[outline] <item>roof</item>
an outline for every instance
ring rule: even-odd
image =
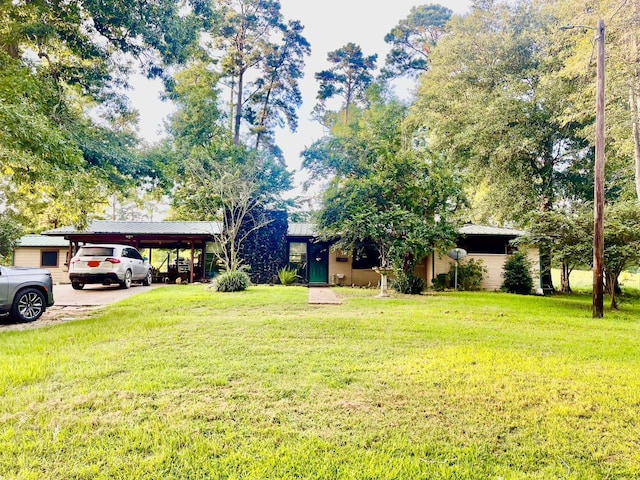
[[[64,227],[44,232],[45,235],[60,236],[77,233],[90,234],[119,234],[142,235],[215,235],[220,233],[222,225],[218,222],[198,221],[156,222],[139,222],[111,221],[95,220],[84,231],[79,231],[72,227]]]
[[[288,228],[288,236],[293,237],[312,237],[315,235],[315,231],[316,227],[315,224],[309,223],[289,223]]]
[[[69,245],[69,241],[63,238],[51,237],[41,235],[31,234],[30,235],[26,235],[20,238],[18,242],[17,247],[34,247],[57,248],[55,247],[63,248],[67,248]]]
[[[516,237],[524,235],[526,233],[525,231],[509,228],[496,227],[470,224],[466,224],[459,229],[459,234],[464,235],[478,235],[501,236],[505,236]]]
[[[480,225],[466,224],[458,230],[459,234],[464,235],[478,235],[501,236],[517,237],[527,233],[521,230],[507,228],[486,226]],[[290,223],[288,229],[288,236],[293,237],[311,237],[315,236],[316,226],[312,223]]]

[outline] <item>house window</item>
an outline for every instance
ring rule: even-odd
[[[307,242],[289,242],[289,267],[296,270],[297,275],[303,279],[307,278]]]
[[[58,268],[58,251],[41,251],[41,267],[49,267]]]
[[[297,268],[299,268],[305,265],[307,260],[307,242],[291,242],[289,245],[289,263]]]
[[[371,269],[380,266],[380,260],[378,250],[372,245],[364,245],[354,251],[352,266],[353,269]]]

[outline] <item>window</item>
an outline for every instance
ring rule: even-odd
[[[51,267],[58,268],[58,251],[41,251],[41,267]]]
[[[352,266],[353,269],[371,269],[380,266],[380,260],[378,251],[376,247],[372,245],[364,245],[354,251]]]
[[[292,264],[305,264],[307,260],[307,246],[306,242],[291,242],[289,246],[289,262]]]

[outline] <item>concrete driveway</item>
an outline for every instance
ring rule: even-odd
[[[73,290],[70,284],[54,285],[54,306],[50,307],[40,319],[34,322],[26,323],[16,323],[6,319],[0,319],[0,332],[31,329],[54,325],[80,319],[87,318],[96,310],[138,294],[167,285],[161,284],[153,284],[149,286],[133,285],[128,289],[122,289],[117,286],[87,285],[83,290]]]
[[[81,290],[75,290],[68,284],[55,285],[53,290],[54,294],[55,306],[61,307],[76,306],[102,306],[111,304],[138,294],[166,285],[158,283],[149,286],[145,286],[134,284],[128,289],[122,289],[117,285],[106,286],[98,285],[87,285]]]

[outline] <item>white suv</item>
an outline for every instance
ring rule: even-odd
[[[69,268],[69,277],[73,288],[77,290],[83,289],[85,284],[94,284],[99,283],[105,285],[117,283],[123,288],[129,288],[133,282],[140,282],[147,287],[152,281],[152,267],[135,248],[127,245],[107,244],[100,245],[88,245],[82,246],[71,260]]]

